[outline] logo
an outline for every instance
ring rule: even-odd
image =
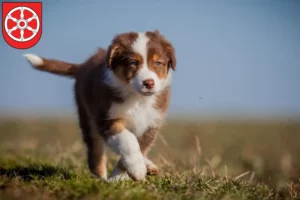
[[[2,33],[5,41],[9,45],[14,48],[19,49],[27,49],[32,47],[37,44],[41,37],[42,33],[42,2],[2,2]]]

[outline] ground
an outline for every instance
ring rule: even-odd
[[[300,144],[300,122],[285,120],[265,121],[245,120],[233,121],[196,119],[195,121],[189,121],[182,119],[168,119],[149,156],[160,168],[159,177],[148,176],[146,181],[142,182],[106,183],[91,176],[87,168],[85,153],[85,148],[82,142],[76,119],[62,118],[0,118],[0,199],[125,199],[248,199],[300,199]],[[109,152],[110,157],[108,167],[110,172],[117,160],[117,156]]]

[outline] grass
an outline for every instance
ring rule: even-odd
[[[43,119],[1,118],[0,123],[0,199],[157,199],[300,199],[300,123],[285,121],[208,121],[196,122],[180,120],[169,120],[161,132],[149,156],[160,168],[160,176],[148,176],[146,181],[140,182],[105,183],[92,177],[87,168],[84,148],[76,120],[60,118],[56,119]],[[110,153],[110,159],[108,164],[109,172],[119,158]]]

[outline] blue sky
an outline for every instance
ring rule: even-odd
[[[94,52],[97,47],[107,47],[115,34],[130,31],[144,31],[158,29],[172,42],[175,48],[178,62],[177,69],[174,74],[170,112],[174,113],[179,112],[204,114],[249,115],[300,115],[300,2],[295,0],[286,1],[270,0],[203,1],[199,0],[183,1],[146,1],[130,0],[126,1],[72,0],[52,0],[43,2],[43,34],[38,44],[31,49],[23,50],[14,49],[7,45],[1,36],[0,43],[0,95],[0,111],[2,115],[11,112],[70,112],[74,114],[75,110],[72,90],[73,80],[33,70],[21,55],[25,53],[35,53],[43,56],[57,58],[74,62],[81,62]]]

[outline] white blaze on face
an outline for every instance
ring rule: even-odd
[[[132,82],[133,86],[134,89],[138,92],[146,93],[149,92],[157,92],[161,89],[162,81],[158,78],[157,74],[149,69],[147,63],[148,48],[147,45],[149,41],[149,40],[148,36],[144,33],[138,33],[138,36],[136,40],[132,45],[132,48],[134,52],[138,53],[142,56],[143,62],[141,69],[140,69],[135,77]],[[154,86],[152,89],[148,89],[143,85],[143,81],[147,80],[151,78],[154,82]]]

